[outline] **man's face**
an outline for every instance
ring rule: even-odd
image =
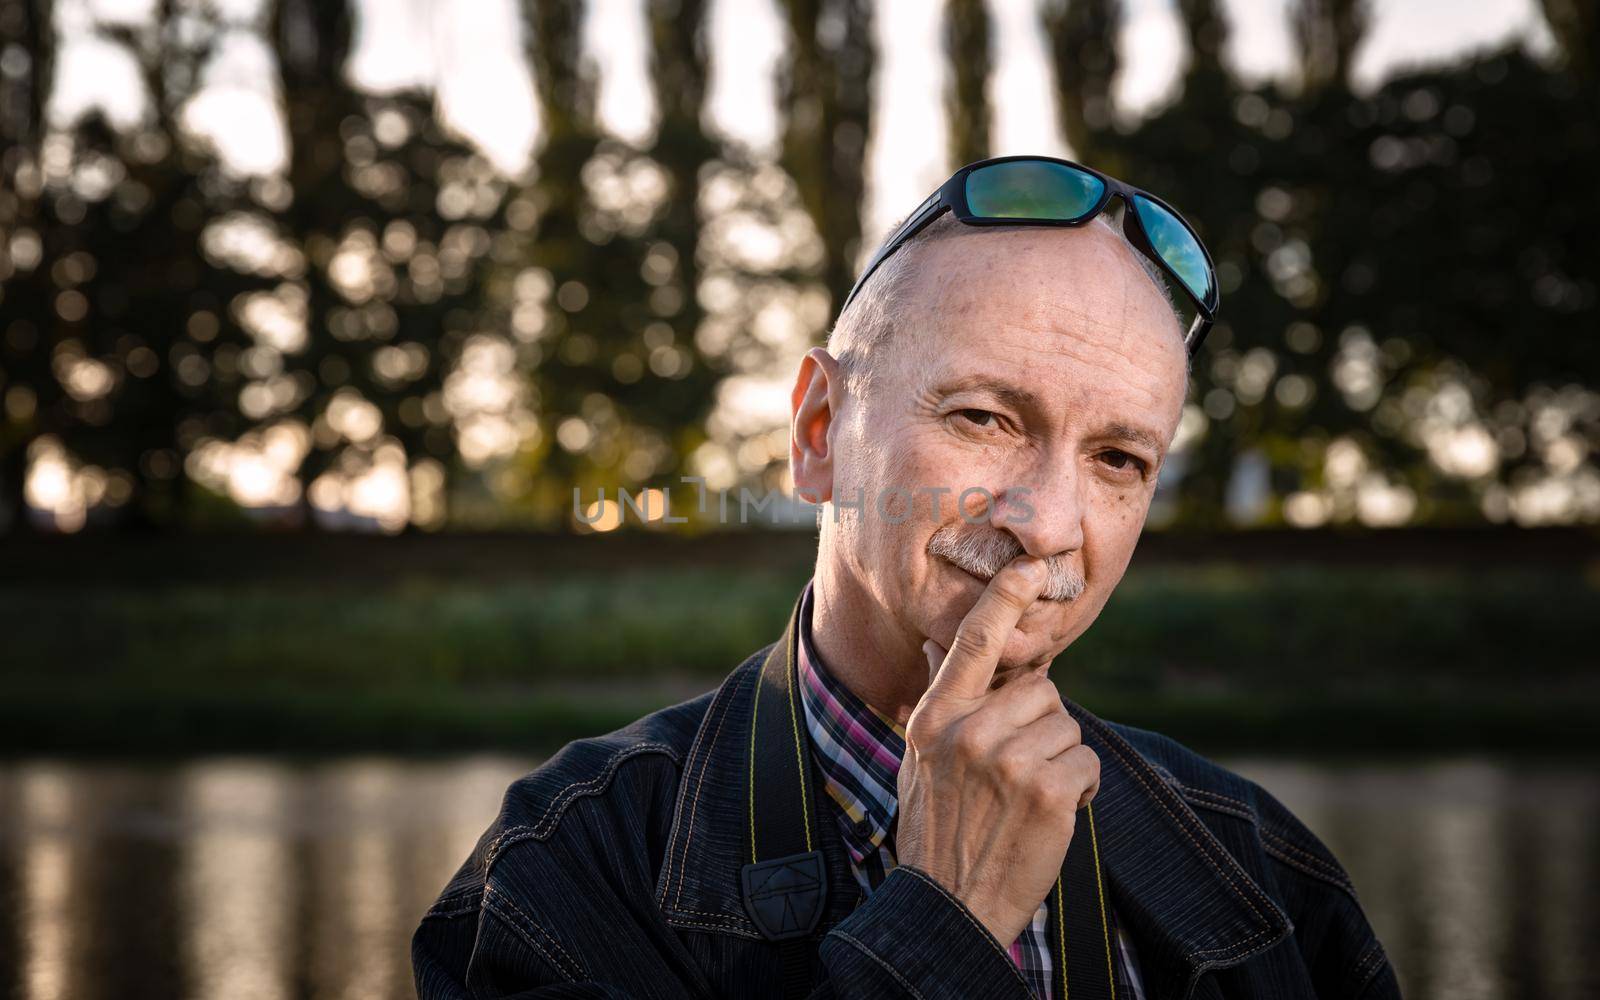
[[[823,542],[913,647],[929,636],[946,648],[997,566],[1022,552],[1048,560],[1054,599],[1041,599],[1027,611],[1000,656],[1001,671],[1045,664],[1090,626],[1124,573],[1145,520],[1161,464],[1174,436],[1186,391],[1183,348],[1172,311],[1123,241],[1100,225],[1080,228],[969,233],[921,248],[910,297],[890,341],[875,360],[873,381],[835,415],[832,494],[835,505],[866,497],[863,511],[840,508],[840,525],[825,524]]]

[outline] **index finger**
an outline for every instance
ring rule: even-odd
[[[1000,655],[1011,631],[1042,590],[1046,577],[1044,564],[1033,557],[1020,557],[1005,566],[992,578],[974,606],[963,619],[944,662],[930,684],[930,691],[973,700],[984,695],[992,683]]]

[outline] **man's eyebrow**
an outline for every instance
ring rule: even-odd
[[[1034,393],[999,379],[983,375],[969,375],[938,383],[935,391],[947,395],[965,391],[986,392],[1015,409],[1021,410],[1039,407],[1039,399]]]
[[[1115,421],[1108,425],[1102,432],[1103,436],[1111,438],[1135,442],[1145,447],[1159,457],[1163,452],[1164,447],[1156,436],[1146,429],[1120,421]]]
[[[994,377],[983,375],[967,375],[938,383],[934,391],[944,396],[966,391],[985,392],[1018,410],[1039,407],[1039,397],[1030,391]],[[1142,427],[1122,421],[1113,421],[1100,432],[1101,437],[1129,441],[1143,446],[1158,457],[1162,456],[1165,447],[1156,434]]]

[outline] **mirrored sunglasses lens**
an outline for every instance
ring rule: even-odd
[[[1136,212],[1153,248],[1175,273],[1195,298],[1204,303],[1212,302],[1213,280],[1204,250],[1189,229],[1170,211],[1142,196],[1136,196],[1134,200]]]
[[[994,218],[1044,219],[1071,221],[1086,215],[1098,202],[1104,193],[1105,183],[1091,174],[1061,164],[1024,160],[995,164],[974,170],[966,179],[966,194],[969,208],[975,216]]]

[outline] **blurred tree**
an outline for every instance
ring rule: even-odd
[[[218,34],[217,22],[197,13],[179,25],[174,3],[166,3],[148,29],[95,28],[106,42],[125,51],[140,71],[147,105],[133,126],[115,130],[98,111],[67,129],[51,130],[42,115],[43,82],[36,77],[23,87],[24,109],[11,126],[34,142],[9,148],[7,171],[14,183],[5,205],[16,218],[6,226],[30,248],[20,262],[12,246],[13,279],[4,286],[8,314],[5,393],[7,404],[6,479],[11,505],[17,504],[30,452],[47,445],[64,449],[46,486],[80,517],[86,507],[119,508],[123,526],[152,526],[180,520],[190,490],[183,475],[184,459],[200,436],[236,430],[230,398],[228,361],[238,355],[239,326],[218,307],[234,294],[263,284],[256,276],[216,269],[207,261],[205,220],[244,200],[246,190],[186,142],[179,120]],[[13,5],[0,18],[17,26],[39,46],[28,70],[39,73],[52,65],[54,33],[44,27],[49,8]],[[90,463],[81,472],[70,467],[68,457]]]
[[[1178,10],[1190,51],[1177,100],[1116,139],[1127,178],[1178,206],[1217,259],[1247,259],[1259,157],[1251,137],[1242,134],[1232,103],[1237,92],[1222,62],[1227,27],[1215,0],[1180,0]],[[1242,449],[1260,438],[1262,428],[1258,412],[1242,407],[1224,414],[1221,398],[1210,396],[1213,374],[1197,363],[1195,398],[1211,401],[1211,423],[1206,434],[1194,444],[1180,494],[1178,516],[1187,523],[1216,527],[1225,517],[1228,488]],[[1232,343],[1250,347],[1270,312],[1237,312],[1228,300],[1220,322],[1207,339],[1208,358]],[[1240,329],[1239,314],[1249,320]]]
[[[1109,142],[1113,111],[1110,88],[1121,62],[1115,43],[1115,30],[1120,21],[1120,0],[1047,0],[1040,12],[1058,88],[1058,110],[1063,134],[1073,154],[1082,161],[1117,175],[1119,168]]]
[[[944,11],[944,48],[950,71],[946,93],[946,113],[949,125],[952,158],[956,164],[962,165],[988,157],[991,136],[991,115],[987,89],[992,63],[989,17],[984,0],[949,0]]]
[[[544,131],[532,181],[514,199],[508,219],[523,239],[523,263],[512,277],[515,301],[512,322],[523,367],[531,376],[541,432],[520,458],[527,501],[537,514],[553,519],[568,505],[569,484],[578,478],[579,464],[567,449],[552,449],[564,417],[580,410],[587,395],[610,393],[643,376],[645,360],[630,352],[631,362],[614,345],[610,356],[603,356],[594,340],[571,328],[567,317],[594,302],[598,309],[613,309],[622,303],[605,295],[597,278],[606,255],[586,186],[586,171],[600,144],[593,69],[582,62],[583,0],[522,3],[528,58]],[[568,430],[569,443],[575,443],[576,430]]]
[[[1592,88],[1600,77],[1600,13],[1600,6],[1589,0],[1541,0],[1541,8],[1560,45],[1567,71]]]
[[[1294,11],[1302,78],[1293,90],[1241,87],[1220,60],[1226,26],[1213,0],[1181,0],[1179,10],[1191,53],[1178,99],[1121,129],[1100,112],[1113,63],[1100,48],[1116,29],[1117,7],[1083,2],[1046,11],[1068,135],[1089,160],[1167,197],[1198,227],[1216,258],[1224,297],[1221,317],[1195,370],[1196,436],[1186,457],[1176,516],[1184,524],[1222,523],[1241,456],[1257,455],[1269,471],[1266,520],[1402,522],[1597,516],[1600,486],[1589,463],[1600,438],[1600,399],[1590,389],[1598,361],[1593,338],[1577,334],[1596,325],[1595,242],[1575,240],[1600,210],[1581,177],[1597,173],[1596,101],[1580,74],[1586,42],[1579,39],[1562,67],[1540,67],[1521,54],[1490,54],[1445,70],[1401,74],[1370,95],[1354,94],[1346,78],[1365,23],[1364,5],[1350,0],[1308,0]],[[1583,16],[1564,12],[1566,30],[1578,30]],[[1297,500],[1292,514],[1272,498]]]
[[[297,471],[312,508],[349,507],[351,484],[375,475],[391,483],[384,491],[410,498],[418,460],[425,460],[438,494],[449,495],[441,480],[455,464],[456,449],[443,381],[471,337],[478,332],[493,231],[498,231],[506,186],[482,157],[442,132],[427,92],[412,90],[385,96],[362,95],[347,78],[352,12],[346,3],[282,0],[273,29],[281,55],[285,114],[292,146],[286,179],[294,196],[282,215],[283,233],[300,244],[308,262],[302,285],[282,287],[278,294],[304,318],[304,340],[268,365],[291,364],[294,389],[255,409],[262,422],[293,412],[311,428],[310,445]],[[385,515],[392,529],[406,523],[405,504]]]
[[[1291,13],[1291,21],[1300,67],[1301,89],[1310,94],[1329,87],[1342,92],[1345,88],[1353,53],[1367,26],[1369,16],[1365,0],[1301,0]]]
[[[5,85],[0,97],[0,212],[0,231],[6,239],[0,246],[0,411],[0,502],[10,530],[27,530],[25,490],[29,448],[41,433],[41,410],[48,412],[57,405],[62,390],[49,371],[49,356],[40,327],[53,312],[47,266],[43,268],[43,234],[56,226],[51,202],[43,197],[43,178],[39,157],[46,128],[45,108],[55,49],[49,0],[3,0],[0,4],[0,73]]]
[[[651,70],[662,113],[648,155],[666,174],[668,186],[661,204],[635,249],[634,273],[645,282],[638,292],[651,311],[635,328],[641,355],[651,376],[638,382],[629,407],[637,412],[649,406],[651,431],[634,444],[633,474],[650,470],[637,478],[681,472],[681,459],[704,437],[700,428],[710,407],[718,377],[695,338],[706,312],[700,301],[702,201],[703,178],[720,154],[720,146],[707,135],[703,122],[709,66],[708,5],[704,0],[651,0],[647,9],[652,30]]]
[[[821,235],[825,249],[824,280],[836,307],[854,282],[861,237],[861,211],[864,189],[865,151],[870,122],[873,64],[873,12],[870,0],[783,0],[789,31],[785,62],[780,64],[780,112],[784,125],[780,163],[798,185],[800,200]]]
[[[461,467],[482,471],[456,491],[496,518],[506,498],[526,498],[544,524],[567,524],[571,485],[639,485],[680,471],[704,443],[740,475],[782,464],[768,430],[707,420],[722,376],[776,371],[797,341],[814,338],[855,276],[873,72],[872,4],[866,0],[784,0],[788,45],[779,72],[780,151],[775,165],[705,134],[707,0],[649,0],[644,6],[659,122],[641,149],[603,135],[595,120],[593,67],[581,63],[583,0],[522,4],[545,141],[528,176],[509,180],[438,123],[429,91],[364,94],[346,76],[353,16],[346,3],[284,0],[242,20],[222,6],[165,0],[144,19],[91,27],[138,74],[147,109],[135,124],[98,114],[51,124],[44,110],[60,47],[46,0],[0,0],[0,475],[5,509],[20,511],[30,451],[56,463],[38,482],[92,517],[128,524],[196,524],[192,480],[256,507],[308,483],[304,507],[356,509],[379,494],[414,503]],[[1362,0],[1297,0],[1290,21],[1301,73],[1285,85],[1246,86],[1229,76],[1218,0],[1179,0],[1177,10],[1190,53],[1176,97],[1140,119],[1115,114],[1110,98],[1123,5],[1115,0],[1047,0],[1042,11],[1066,135],[1076,157],[1167,196],[1200,229],[1218,264],[1223,314],[1196,366],[1175,515],[1185,525],[1224,522],[1250,467],[1267,470],[1265,519],[1298,523],[1600,519],[1600,394],[1596,393],[1597,246],[1600,122],[1592,4],[1541,0],[1561,52],[1538,60],[1512,49],[1394,76],[1374,91],[1354,93],[1347,76],[1368,21]],[[289,160],[281,176],[241,176],[190,120],[224,39],[265,39],[280,68]],[[952,0],[944,13],[952,150],[963,163],[985,155],[991,29],[982,3]],[[262,451],[267,433],[296,458],[278,486],[216,472]]]
[[[631,487],[682,471],[684,458],[702,438],[700,427],[712,400],[717,373],[695,340],[704,312],[699,299],[702,178],[720,151],[701,125],[708,67],[706,6],[701,0],[653,0],[645,7],[650,35],[650,67],[660,114],[648,147],[639,150],[602,135],[595,119],[591,72],[580,64],[581,3],[528,4],[530,57],[547,128],[534,182],[518,199],[530,207],[530,224],[517,283],[540,308],[522,336],[535,344],[532,374],[542,431],[541,444],[524,454],[522,482],[538,521],[567,525],[573,487],[592,497],[599,488]]]

